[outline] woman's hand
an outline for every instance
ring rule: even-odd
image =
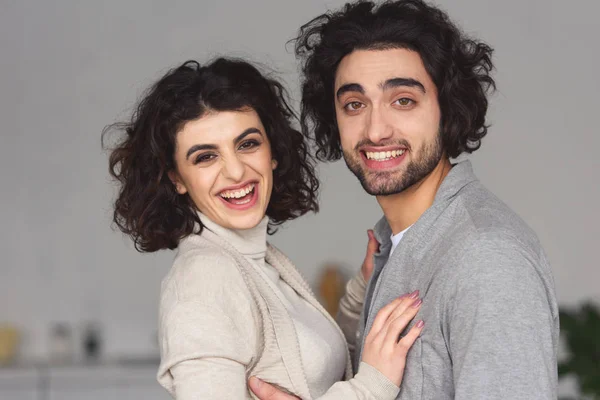
[[[376,239],[373,230],[370,229],[367,231],[369,240],[368,239],[367,251],[361,268],[361,272],[366,282],[368,282],[372,274],[374,266],[373,259],[374,254],[379,250],[379,244]]]
[[[394,300],[379,311],[366,338],[362,355],[362,361],[374,367],[396,385],[400,386],[403,376],[408,352],[420,334],[424,325],[423,321],[417,322],[404,337],[400,338],[400,334],[415,316],[423,302],[418,297],[418,290]]]
[[[420,308],[421,302],[418,298],[418,290],[396,299],[384,307],[378,312],[371,329],[365,340],[365,344],[361,360],[375,368],[393,383],[400,386],[403,377],[408,351],[422,331],[424,324],[420,321],[411,328],[407,335],[398,340],[401,332],[414,317]],[[255,377],[251,377],[247,384],[259,400],[294,400],[299,398],[283,392],[272,385]]]
[[[259,379],[259,378],[253,376],[249,378],[248,385],[252,391],[259,400],[300,400],[300,398],[289,394],[287,394],[270,384]]]

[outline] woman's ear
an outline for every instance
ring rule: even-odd
[[[175,170],[172,170],[168,172],[168,176],[171,181],[175,187],[177,192],[177,193],[182,195],[186,193],[187,193],[187,189],[183,183],[180,176],[179,175]]]
[[[277,160],[273,159],[272,158],[271,164],[272,162],[272,169],[274,170],[276,169],[278,164]]]

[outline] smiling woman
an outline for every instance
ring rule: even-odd
[[[417,312],[421,303],[415,294],[398,299],[378,319],[381,323],[374,333],[389,332],[365,346],[360,371],[350,382],[335,383],[344,378],[352,378],[347,341],[353,340],[369,273],[359,274],[351,282],[342,307],[346,323],[340,328],[318,302],[289,259],[266,241],[268,228],[317,209],[316,194],[318,185],[304,137],[291,126],[293,114],[287,104],[280,84],[263,76],[256,68],[243,61],[218,59],[206,66],[190,61],[169,72],[153,86],[141,102],[129,123],[112,125],[105,132],[124,131],[124,138],[110,154],[110,173],[118,181],[120,190],[114,206],[114,222],[124,232],[132,237],[138,250],[147,252],[177,248],[178,252],[171,269],[162,283],[159,316],[159,342],[162,357],[157,379],[176,399],[217,398],[240,399],[249,397],[247,378],[254,376],[304,398],[319,397],[327,393],[330,398],[392,399],[397,396],[408,349],[416,339],[424,324],[416,324],[399,343],[397,337]],[[363,271],[370,271],[375,245],[371,242]]]
[[[176,248],[180,240],[192,233],[200,234],[203,224],[197,213],[198,209],[223,222],[223,210],[208,202],[208,196],[218,200],[216,190],[239,189],[261,175],[259,210],[268,216],[271,227],[309,212],[318,210],[317,199],[318,184],[304,138],[291,124],[293,113],[286,101],[284,88],[276,81],[265,77],[254,67],[244,61],[220,58],[205,66],[191,60],[169,72],[148,91],[129,122],[110,125],[104,130],[103,137],[115,131],[125,133],[121,141],[110,153],[110,173],[120,184],[120,192],[115,202],[114,223],[125,233],[132,237],[138,250],[147,252]],[[266,156],[270,172],[253,170],[254,159],[262,160]],[[231,214],[236,218],[241,214]]]
[[[170,172],[171,179],[175,184],[178,194],[182,195],[187,193],[200,211],[214,222],[226,228],[239,229],[248,229],[257,225],[266,213],[273,185],[273,170],[278,164],[272,157],[269,141],[258,114],[252,109],[242,111],[233,111],[211,112],[199,119],[186,123],[178,135],[175,156],[177,168]]]

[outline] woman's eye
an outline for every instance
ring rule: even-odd
[[[239,148],[239,149],[244,150],[250,149],[256,147],[260,145],[260,144],[258,141],[254,140],[248,140],[240,145]]]
[[[348,111],[356,111],[362,108],[363,104],[357,101],[355,101],[347,104],[343,107]]]
[[[198,156],[195,160],[195,164],[206,162],[213,160],[213,159],[217,156],[213,154],[208,153],[210,154],[203,154]]]
[[[401,98],[395,101],[399,105],[404,107],[409,106],[415,103],[414,100],[407,98]]]

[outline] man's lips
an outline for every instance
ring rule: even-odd
[[[363,152],[363,153],[367,159],[381,161],[393,159],[401,156],[405,153],[406,149],[399,149],[397,150],[379,151],[375,151],[371,152],[367,151]]]
[[[408,148],[407,146],[401,145],[378,146],[372,146],[364,145],[359,148],[359,151],[363,152],[367,152],[367,151],[371,152],[384,151],[403,150],[407,150]]]
[[[388,146],[384,147],[363,147],[360,151],[361,157],[368,168],[376,170],[384,170],[396,167],[404,160],[407,149],[406,147],[396,146]]]

